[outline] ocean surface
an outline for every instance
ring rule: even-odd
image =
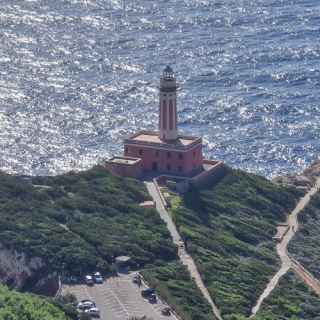
[[[180,131],[190,135],[203,135],[205,157],[223,160],[230,165],[271,177],[280,174],[301,170],[318,157],[320,150],[320,0],[120,0],[0,0],[0,169],[13,173],[39,175],[58,174],[71,170],[82,170],[90,167],[102,159],[122,152],[122,139],[138,129],[156,129],[158,118],[158,83],[161,72],[168,63],[175,69],[180,86],[178,105]]]

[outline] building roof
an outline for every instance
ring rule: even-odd
[[[115,258],[115,262],[118,263],[126,263],[130,261],[131,259],[131,257],[127,256],[119,256]]]
[[[128,157],[120,156],[116,156],[112,158],[107,160],[107,162],[111,163],[115,163],[121,165],[125,165],[129,166],[134,165],[141,160],[140,158]]]
[[[177,140],[171,141],[164,141],[160,139],[158,132],[148,131],[141,131],[124,140],[124,142],[128,144],[150,145],[151,146],[161,147],[175,149],[189,149],[195,145],[202,143],[202,139],[199,137],[188,136],[184,136],[180,135]]]

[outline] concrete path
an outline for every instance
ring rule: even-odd
[[[251,317],[253,317],[259,310],[264,299],[267,298],[277,285],[281,277],[287,273],[290,268],[294,266],[294,265],[287,251],[287,247],[294,235],[297,231],[299,226],[297,216],[305,207],[309,202],[312,196],[318,192],[320,187],[320,178],[317,178],[316,182],[313,188],[310,189],[303,198],[301,198],[297,205],[288,217],[287,222],[289,229],[283,238],[277,245],[276,249],[279,256],[281,260],[281,267],[279,270],[270,281],[262,294],[259,298],[256,304],[253,308]],[[305,280],[307,279],[304,275],[301,268],[297,268],[299,269],[298,276],[299,274],[308,286],[311,282]],[[299,264],[304,270],[304,268]]]
[[[210,305],[215,316],[220,320],[222,320],[219,309],[217,307],[214,303],[207,289],[204,284],[198,271],[194,261],[190,255],[186,251],[184,246],[181,246],[182,242],[182,239],[177,230],[177,229],[165,207],[161,199],[157,188],[153,182],[147,181],[145,183],[148,191],[151,196],[156,204],[156,208],[159,213],[161,217],[166,223],[174,243],[179,247],[178,254],[182,264],[186,265],[190,273],[191,278],[193,278],[203,295],[207,300]]]

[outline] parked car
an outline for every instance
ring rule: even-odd
[[[147,298],[152,294],[156,293],[155,292],[154,289],[150,288],[147,288],[141,291],[141,293],[142,297]]]
[[[86,275],[85,278],[85,283],[88,285],[93,285],[94,283],[93,277],[90,275]]]
[[[93,301],[89,300],[82,300],[82,301],[78,303],[77,308],[80,310],[84,310],[96,307],[95,303]]]
[[[141,275],[139,274],[135,274],[132,281],[134,282],[132,283],[141,284]]]
[[[92,307],[94,308],[87,309],[84,311],[85,313],[90,315],[92,317],[100,318],[100,310],[96,307]]]
[[[69,283],[70,283],[74,284],[78,282],[78,278],[75,276],[70,276],[69,279]]]
[[[183,241],[181,240],[178,241],[178,246],[180,249],[184,249],[185,247],[185,245]]]
[[[100,284],[104,283],[103,282],[103,278],[100,272],[96,272],[95,274],[94,272],[94,277],[93,275],[95,283]]]
[[[157,303],[157,299],[156,294],[153,293],[149,295],[148,300],[150,303]]]
[[[166,316],[170,316],[171,314],[171,308],[169,307],[165,307],[161,310],[161,314]]]

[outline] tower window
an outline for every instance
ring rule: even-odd
[[[196,151],[193,151],[193,156],[195,159],[196,153]]]
[[[139,155],[142,155],[143,154],[143,150],[141,148],[139,151]]]
[[[155,152],[155,156],[158,157],[159,155],[159,151],[157,149]]]
[[[171,165],[169,163],[167,166],[167,170],[170,171],[171,171]]]
[[[127,154],[129,152],[129,148],[127,147],[125,147],[125,153]]]
[[[183,158],[183,154],[181,153],[179,153],[179,156],[178,156],[181,161]]]
[[[181,172],[182,172],[182,166],[178,166],[178,171]]]
[[[169,152],[167,152],[167,158],[171,158],[171,153]]]

